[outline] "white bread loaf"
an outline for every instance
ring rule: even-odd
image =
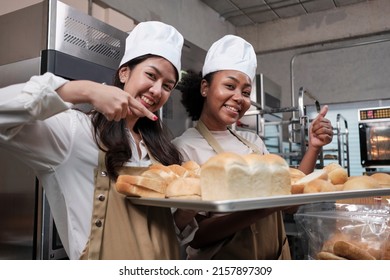
[[[284,195],[291,194],[289,166],[284,159],[276,155],[257,155],[253,154],[247,155],[239,155],[234,153],[226,152],[212,157],[201,166],[201,191],[203,200],[223,200]]]
[[[201,198],[200,178],[186,177],[182,177],[176,179],[170,183],[167,187],[166,192],[166,196],[167,198],[178,199],[191,199],[200,200]]]

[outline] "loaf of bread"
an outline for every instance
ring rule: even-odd
[[[115,186],[118,192],[127,196],[153,198],[165,198],[200,199],[200,186],[199,172],[200,166],[193,162],[187,162],[182,165],[174,164],[166,166],[159,164],[154,164],[152,165],[140,175],[119,175]],[[185,166],[191,167],[188,170]]]
[[[166,192],[166,196],[167,198],[176,199],[182,199],[201,200],[201,195],[200,180],[199,178],[189,177],[180,177],[182,178],[178,178],[170,183],[167,187]]]
[[[120,175],[117,180],[115,185],[116,189],[119,193],[125,194],[126,196],[139,197],[161,198],[165,197],[166,184],[164,181],[156,179],[138,176],[126,175]]]
[[[273,196],[278,195],[286,195],[291,194],[291,182],[288,163],[278,155],[267,154],[269,155],[258,155],[254,154],[246,155],[239,155],[234,153],[226,152],[212,157],[201,166],[201,191],[203,200],[224,200],[248,198]]]

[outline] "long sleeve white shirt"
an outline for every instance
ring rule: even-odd
[[[88,239],[90,232],[90,223],[93,204],[94,180],[94,169],[98,164],[98,148],[94,140],[90,118],[85,114],[76,110],[71,110],[72,104],[64,102],[54,91],[68,81],[49,73],[39,76],[34,76],[27,83],[14,85],[0,89],[0,148],[5,149],[21,159],[34,170],[40,182],[44,187],[61,240],[70,259],[78,259]],[[147,166],[151,164],[145,146],[141,143],[141,155],[135,152],[126,166]],[[136,146],[131,146],[132,150],[137,151]],[[132,138],[131,144],[136,145]]]

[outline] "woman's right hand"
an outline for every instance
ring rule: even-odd
[[[142,104],[129,94],[117,87],[98,83],[90,81],[70,81],[65,84],[56,91],[64,101],[74,103],[72,104],[88,103],[92,105],[97,111],[101,113],[110,121],[118,121],[130,115],[134,115],[138,117],[147,117],[154,121],[158,119],[156,115],[151,112]]]

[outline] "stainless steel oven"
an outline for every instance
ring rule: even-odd
[[[358,111],[360,147],[361,161],[362,166],[367,169],[382,168],[390,167],[390,107],[377,107],[375,108],[369,108],[359,109]]]
[[[116,70],[124,51],[124,42],[128,34],[81,12],[57,0],[46,0],[37,4],[0,16],[0,83],[0,88],[17,83],[24,82],[34,75],[42,74],[48,71],[70,80],[77,79],[85,79],[111,84]],[[66,259],[67,256],[57,231],[44,190],[31,169],[16,158],[10,155],[5,151],[0,149],[0,259]],[[79,109],[89,109],[85,106],[79,106]]]

